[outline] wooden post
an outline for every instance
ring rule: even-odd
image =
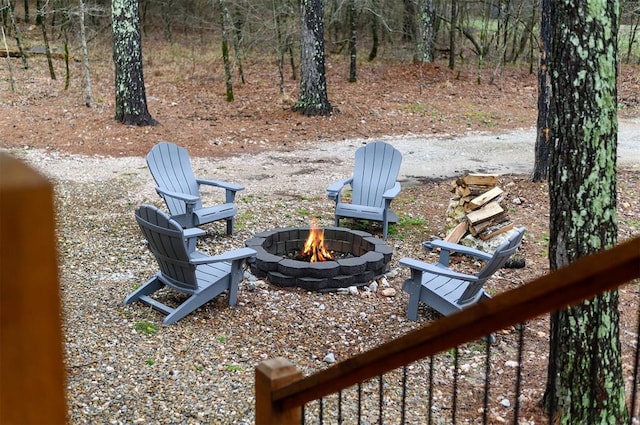
[[[277,403],[272,403],[272,391],[301,379],[302,375],[291,362],[283,358],[276,358],[267,360],[259,364],[255,371],[255,394],[256,398],[255,413],[255,425],[299,425],[303,422],[301,415],[302,411],[301,406],[285,411],[282,410],[282,406]]]
[[[43,176],[11,156],[0,152],[0,424],[66,424],[66,409],[60,298],[58,275],[53,196],[52,184]]]

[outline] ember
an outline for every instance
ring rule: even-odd
[[[311,219],[311,226],[308,238],[305,242],[304,247],[301,253],[304,260],[311,262],[328,261],[336,259],[333,253],[326,249],[324,245],[324,230],[317,227],[315,219]]]

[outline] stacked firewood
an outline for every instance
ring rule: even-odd
[[[503,189],[499,187],[498,176],[493,174],[468,174],[451,182],[451,192],[454,194],[450,202],[448,216],[448,232],[445,240],[456,243],[468,234],[485,241],[497,235],[511,230],[514,226],[501,204],[505,196]]]

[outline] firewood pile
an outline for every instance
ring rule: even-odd
[[[499,185],[498,175],[490,174],[468,174],[451,182],[451,191],[453,195],[450,201],[447,216],[447,235],[445,239],[450,242],[457,243],[468,234],[485,241],[489,240],[495,236],[513,229],[514,225],[510,220],[506,210],[501,204],[505,197],[505,192]]]

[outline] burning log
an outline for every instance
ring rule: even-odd
[[[317,227],[315,219],[312,219],[308,238],[306,240],[301,254],[304,259],[311,262],[329,261],[335,259],[334,255],[324,246],[324,230]]]

